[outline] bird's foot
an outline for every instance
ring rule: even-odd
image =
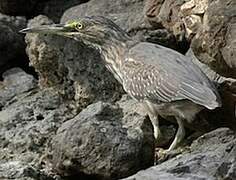
[[[169,159],[170,159],[178,155],[183,153],[184,152],[188,151],[189,148],[187,147],[179,147],[179,148],[172,150],[165,149],[161,148],[156,148],[155,155],[155,163],[156,165],[168,160]]]

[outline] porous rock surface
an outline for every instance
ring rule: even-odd
[[[179,40],[184,38],[189,41],[193,51],[200,61],[206,64],[220,74],[229,77],[236,77],[235,70],[236,37],[235,33],[236,21],[236,0],[220,0],[216,1],[200,0],[186,0],[188,1],[180,0],[147,0],[145,4],[145,14],[148,21],[154,26],[163,26],[175,35]]]
[[[45,88],[41,90],[36,87],[32,90],[28,89],[18,92],[17,96],[7,101],[0,112],[0,179],[6,179],[29,180],[34,179],[51,180],[60,180],[72,177],[81,178],[85,175],[89,178],[104,179],[116,179],[120,177],[124,177],[136,172],[141,169],[146,168],[152,165],[154,156],[154,141],[151,123],[145,115],[136,110],[137,103],[129,98],[123,98],[116,104],[100,102],[91,105],[78,114],[73,102],[64,100],[59,93],[52,88]],[[16,81],[22,79],[19,73],[25,74],[17,68],[5,73],[13,76],[18,72],[18,76],[15,76]],[[32,80],[26,78],[25,82],[18,84],[22,90],[25,84],[30,84]]]
[[[225,1],[221,0],[219,1],[212,1],[207,3],[207,9],[204,15],[202,24],[201,29],[199,29],[191,44],[191,46],[196,56],[203,62],[219,73],[225,76],[232,77],[236,78],[236,61],[235,63],[236,55],[236,10],[235,12],[236,6],[236,1],[230,0]]]
[[[236,172],[235,174],[236,166],[235,156],[236,138],[236,133],[226,128],[221,128],[213,131],[209,133],[205,134],[194,141],[190,147],[189,152],[186,152],[176,157],[156,166],[154,166],[146,170],[141,171],[134,175],[122,180],[141,180],[145,179],[150,180],[194,180],[207,180],[228,179],[232,180],[236,178]]]
[[[100,102],[90,105],[74,118],[62,124],[52,142],[52,165],[58,173],[66,176],[84,174],[101,179],[118,179],[122,177],[125,177],[141,169],[147,168],[153,164],[154,152],[154,141],[152,127],[150,122],[145,115],[143,116],[137,113],[134,108],[136,104],[131,99],[126,102],[126,106],[122,107],[115,106],[108,103]],[[129,107],[131,111],[130,110],[127,114],[125,108]]]
[[[21,69],[19,68],[13,68],[3,73],[3,82],[0,83],[0,106],[1,108],[10,100],[14,97],[22,93],[27,92],[37,87],[37,83],[34,77],[33,76],[26,73]]]
[[[105,100],[113,101],[119,99],[123,93],[123,90],[121,86],[114,78],[102,63],[101,57],[99,56],[98,52],[79,43],[71,39],[50,35],[26,34],[27,50],[27,54],[29,55],[30,63],[35,69],[35,70],[39,75],[39,82],[42,87],[53,87],[61,93],[71,99],[75,99],[78,104],[78,108],[81,109],[96,100]],[[49,24],[53,23],[46,16],[39,16],[30,21],[29,26],[35,26],[41,24]]]
[[[42,162],[41,158],[46,155],[47,150],[47,145],[53,135],[54,135],[60,124],[74,116],[73,111],[62,99],[57,92],[52,89],[39,90],[38,88],[31,90],[29,89],[25,92],[24,86],[31,83],[31,78],[24,78],[25,82],[17,85],[19,90],[24,89],[24,91],[18,91],[16,96],[7,102],[0,112],[0,179],[15,179],[19,180],[32,179],[52,179],[52,176],[42,170]],[[22,76],[15,77],[15,79],[21,80]],[[5,91],[0,90],[2,94]],[[5,95],[9,95],[7,91]]]

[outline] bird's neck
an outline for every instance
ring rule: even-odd
[[[122,42],[118,41],[117,42],[113,41],[110,43],[108,43],[101,48],[101,53],[106,67],[115,77],[121,84],[122,82],[122,73],[121,68],[124,61],[128,53],[129,47],[129,45],[127,41]]]

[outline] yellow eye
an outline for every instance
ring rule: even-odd
[[[66,26],[72,28],[73,28],[77,30],[81,30],[83,27],[82,23],[74,21],[70,21],[69,24],[68,22]]]
[[[81,30],[83,27],[84,26],[80,23],[77,23],[75,27],[77,30]]]

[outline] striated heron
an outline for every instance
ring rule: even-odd
[[[131,39],[128,34],[113,22],[106,18],[98,16],[85,17],[63,24],[45,25],[24,29],[20,32],[27,33],[42,33],[55,34],[71,38],[81,42],[98,50],[102,56],[103,62],[107,68],[123,86],[124,90],[134,99],[142,103],[147,111],[154,128],[154,136],[158,143],[161,133],[159,127],[158,115],[165,117],[168,116],[174,116],[179,126],[174,139],[167,152],[176,148],[181,141],[185,137],[184,121],[190,122],[194,120],[195,115],[204,108],[211,110],[221,106],[221,99],[214,85],[199,68],[183,55],[171,49],[155,44],[144,42],[137,43]]]

